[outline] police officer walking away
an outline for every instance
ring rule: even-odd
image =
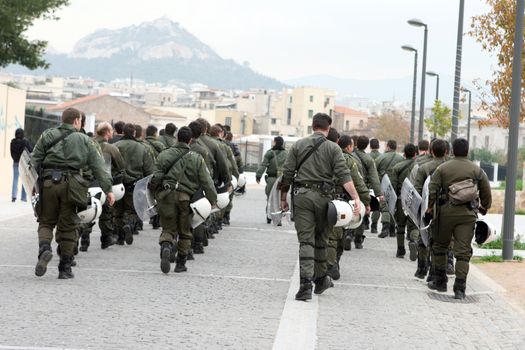
[[[84,210],[88,203],[81,203],[80,198],[87,200],[89,180],[82,177],[91,171],[98,180],[102,189],[107,194],[108,204],[113,205],[115,198],[111,190],[111,178],[104,170],[104,163],[94,141],[87,136],[79,132],[81,125],[81,112],[73,108],[67,108],[62,114],[62,124],[57,128],[49,129],[43,132],[36,145],[32,155],[32,162],[36,169],[40,169],[39,179],[41,192],[37,211],[38,215],[39,256],[35,271],[36,276],[43,276],[46,272],[48,263],[52,259],[51,242],[53,238],[53,229],[57,227],[55,239],[58,245],[57,251],[60,257],[60,261],[58,267],[60,279],[74,278],[71,268],[71,264],[77,240],[76,231],[78,218],[75,214],[80,210]]]
[[[277,178],[282,175],[284,163],[288,154],[284,147],[284,139],[280,136],[276,136],[274,139],[272,148],[265,153],[263,160],[256,173],[256,181],[258,185],[263,175],[266,171],[265,181],[266,183],[265,192],[267,200]],[[271,218],[267,218],[267,223],[271,224]]]
[[[164,130],[164,135],[159,136],[158,140],[162,143],[163,143],[166,148],[170,148],[171,147],[177,143],[177,139],[175,136],[175,132],[177,131],[177,127],[172,123],[167,123]]]
[[[162,230],[159,240],[161,247],[161,271],[167,274],[170,270],[170,258],[173,247],[173,243],[178,236],[177,249],[177,256],[175,272],[184,272],[188,270],[185,265],[188,253],[191,247],[191,214],[190,201],[192,197],[201,187],[210,203],[215,207],[217,196],[211,176],[201,155],[190,150],[189,144],[192,138],[192,130],[188,127],[181,127],[178,133],[178,143],[160,154],[155,165],[154,175],[150,183],[150,189],[154,191],[158,206],[159,214],[161,218]]]
[[[296,300],[307,300],[312,298],[312,280],[315,284],[314,293],[320,294],[334,285],[327,273],[327,254],[326,249],[328,242],[329,227],[327,221],[327,212],[328,204],[333,197],[335,190],[334,177],[337,178],[356,203],[354,216],[359,214],[360,200],[341,150],[337,144],[326,140],[332,121],[331,117],[326,114],[318,113],[313,118],[312,126],[313,134],[298,141],[291,147],[283,169],[283,176],[281,184],[281,210],[288,210],[287,193],[292,185],[294,220],[299,242],[300,287],[295,297]]]
[[[435,279],[428,284],[429,289],[434,289],[440,292],[446,292],[448,279],[446,274],[447,256],[447,250],[453,237],[454,241],[454,254],[456,258],[455,273],[456,277],[453,289],[456,299],[465,299],[466,282],[472,251],[471,245],[474,234],[475,225],[478,211],[484,215],[491,206],[492,200],[488,177],[482,169],[467,158],[469,149],[468,141],[462,138],[454,140],[452,147],[454,158],[440,165],[432,175],[429,186],[429,209],[427,213],[431,214],[433,205],[437,211],[435,227],[432,232],[434,257],[433,263],[435,272]],[[477,191],[472,191],[473,187]]]

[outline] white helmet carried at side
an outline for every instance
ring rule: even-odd
[[[246,175],[243,173],[239,175],[238,182],[238,187],[241,188],[245,186],[247,182]]]
[[[97,220],[100,216],[102,212],[102,205],[100,201],[95,197],[91,197],[90,200],[90,204],[86,209],[82,211],[77,213],[78,218],[80,219],[80,223],[91,223]]]
[[[360,208],[359,215],[357,216],[353,216],[351,221],[349,225],[348,226],[349,229],[356,229],[361,225],[366,212],[366,208],[363,203],[364,202],[360,202]],[[355,201],[350,199],[349,204],[352,207],[352,213],[355,207]]]
[[[233,191],[234,190],[236,189],[238,185],[238,181],[236,177],[232,175],[231,183]]]
[[[112,191],[115,197],[115,201],[122,199],[125,193],[125,188],[123,184],[122,183],[120,184],[114,184],[112,187]]]
[[[204,197],[190,204],[190,208],[192,209],[193,214],[191,220],[191,224],[192,228],[195,228],[202,224],[209,216],[211,213],[211,207],[212,209],[211,203],[207,200],[208,199]]]
[[[353,214],[353,209],[348,202],[340,200],[332,200],[328,205],[327,218],[329,226],[338,227],[346,227],[351,222]]]
[[[90,196],[96,198],[103,204],[106,202],[106,195],[100,187],[90,187],[88,190]]]
[[[222,210],[223,209],[224,209],[229,205],[230,201],[230,193],[228,192],[224,192],[222,193],[218,193],[217,198],[217,207]]]
[[[496,231],[494,225],[482,219],[481,219],[476,222],[475,229],[475,240],[478,245],[486,244],[491,242],[496,239]]]

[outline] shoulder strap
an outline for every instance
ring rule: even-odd
[[[414,164],[414,159],[413,159],[405,165],[401,170],[399,173],[400,174],[401,174],[406,170],[407,170],[410,165]]]
[[[357,150],[356,152],[355,150],[355,153],[360,160],[367,173],[369,172],[369,171],[368,167],[366,163],[362,157]]]
[[[303,158],[296,168],[296,172],[298,172],[301,167],[308,158],[320,147],[322,143],[326,141],[326,138],[323,137],[315,144]]]
[[[191,151],[189,150],[187,150],[180,155],[172,162],[168,168],[168,171],[174,167],[177,163],[180,160],[187,154]]]
[[[57,144],[65,139],[74,132],[70,130],[66,130],[68,131],[63,132],[59,137],[55,139],[48,145],[45,148],[46,154],[47,152],[47,151]]]
[[[393,161],[396,156],[395,152],[393,152],[393,155],[390,160],[385,170],[385,171],[389,171],[388,170],[390,167]]]

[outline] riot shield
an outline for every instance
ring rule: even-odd
[[[420,219],[421,224],[420,233],[421,238],[426,247],[429,245],[429,228],[431,223],[425,223],[423,219],[428,208],[429,192],[429,185],[431,177],[429,175],[425,181],[423,186],[422,193],[422,199]]]
[[[419,228],[421,227],[420,220],[421,213],[420,215],[421,204],[422,200],[421,197],[407,177],[407,179],[404,180],[401,192],[401,201],[402,207],[406,215],[410,217],[415,225]]]
[[[397,199],[397,195],[392,185],[388,175],[386,174],[385,174],[382,179],[381,184],[381,189],[383,193],[388,209],[389,213],[394,217],[395,216]]]
[[[135,186],[133,193],[133,202],[135,210],[139,218],[143,221],[145,221],[153,216],[157,215],[156,202],[152,193],[148,188],[148,184],[152,177],[151,175],[138,181]]]
[[[31,163],[31,156],[27,150],[24,150],[21,155],[19,162],[19,175],[23,186],[26,192],[31,199],[31,203],[34,211],[39,199],[38,175],[36,170]],[[37,214],[35,211],[35,217]]]
[[[290,210],[286,212],[283,212],[280,206],[281,191],[278,189],[278,185],[280,184],[282,176],[279,176],[276,180],[268,197],[267,208],[267,217],[272,220],[273,225],[277,225],[282,224],[282,219],[284,216],[288,217],[289,221],[292,219],[291,214],[292,210],[291,209],[293,205],[290,194],[289,193],[287,198],[290,208]]]

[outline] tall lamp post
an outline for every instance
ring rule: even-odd
[[[424,117],[425,101],[425,94],[426,72],[427,45],[428,31],[427,24],[418,19],[408,19],[408,24],[418,27],[424,27],[424,43],[423,54],[422,69],[421,88],[420,109],[419,114],[418,137],[418,141],[421,141],[423,138]]]
[[[417,49],[416,49],[411,46],[407,45],[403,45],[401,48],[406,51],[413,52],[414,52],[414,67],[413,82],[412,105],[411,121],[410,130],[410,143],[414,144],[415,122],[415,112],[417,81],[417,71],[418,53]]]
[[[504,260],[513,260],[514,229],[515,219],[515,193],[517,170],[517,161],[519,121],[521,105],[522,67],[523,38],[524,30],[523,26],[524,20],[525,0],[516,0],[516,16],[515,25],[514,48],[512,67],[512,81],[509,134],[508,147],[507,170],[507,176],[505,192],[505,198],[503,222],[503,248],[502,255]]]
[[[440,80],[439,74],[436,73],[432,71],[427,71],[426,73],[427,75],[432,77],[436,77],[436,94],[435,101],[438,101],[439,99],[439,78]],[[436,121],[435,114],[433,117],[434,125],[434,129],[435,127]],[[434,131],[433,135],[434,139],[436,137],[436,133]]]
[[[467,140],[470,146],[470,132],[471,114],[471,91],[467,89],[463,88],[462,89],[463,92],[468,93],[468,108],[467,127]]]
[[[452,120],[451,141],[453,141],[457,138],[458,130],[459,104],[459,100],[461,77],[462,51],[463,26],[464,10],[464,0],[460,0],[459,9],[459,13],[457,35],[456,57],[455,70],[454,91]]]

